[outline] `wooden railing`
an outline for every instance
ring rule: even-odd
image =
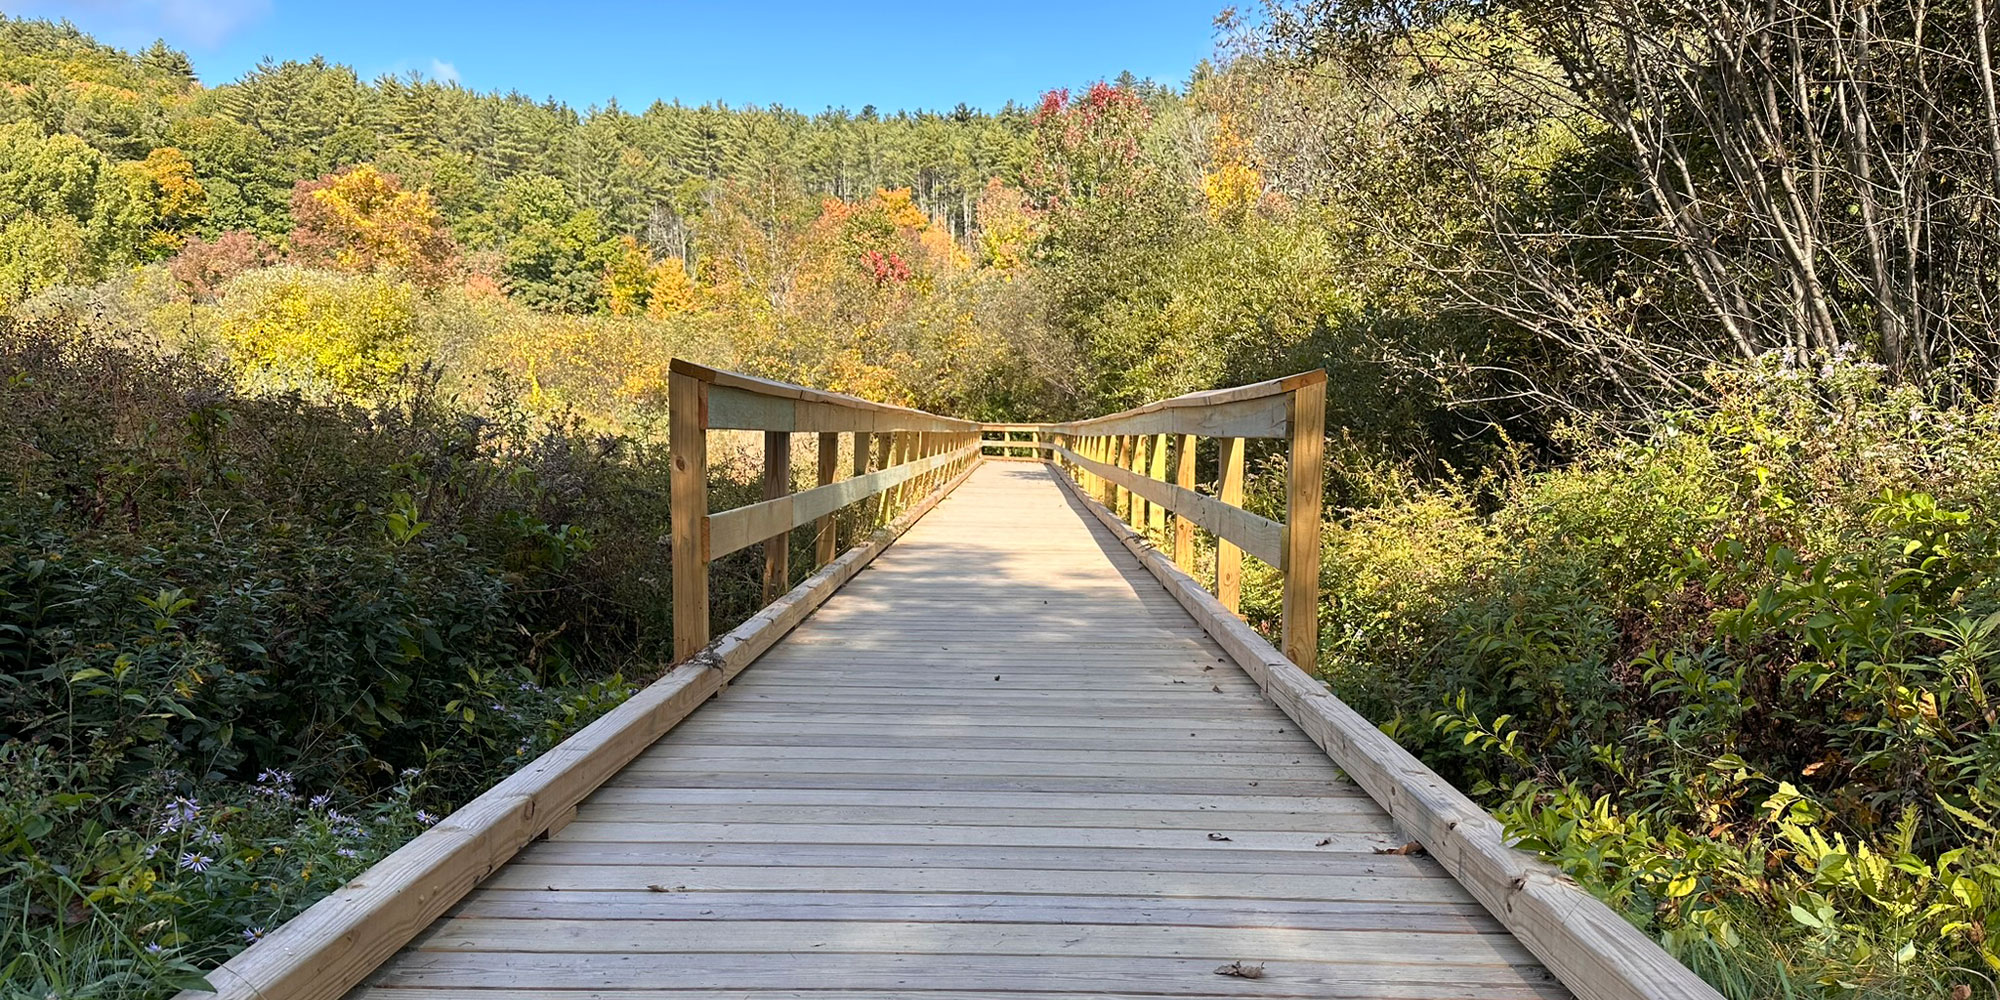
[[[1042,460],[1053,446],[1045,430],[1046,425],[1032,424],[987,423],[981,425],[981,446],[985,457]],[[999,434],[997,439],[989,435]]]
[[[1133,529],[1167,539],[1168,515],[1173,517],[1171,543],[1174,562],[1191,575],[1195,572],[1194,528],[1204,528],[1216,538],[1214,594],[1231,613],[1240,611],[1243,552],[1277,568],[1283,578],[1282,652],[1308,673],[1315,669],[1318,649],[1318,611],[1326,372],[1317,370],[1241,387],[1194,393],[1095,418],[1058,424],[985,425],[985,429],[1032,433],[1089,494],[1122,517]],[[1277,439],[1286,441],[1286,521],[1280,523],[1242,509],[1245,439]],[[1198,438],[1217,439],[1216,495],[1196,491]]]
[[[789,534],[795,527],[816,524],[815,569],[837,558],[836,511],[880,495],[878,519],[886,521],[896,508],[923,501],[980,455],[978,423],[714,369],[677,359],[670,364],[671,519],[674,657],[677,663],[701,651],[710,640],[709,566],[713,560],[761,542],[764,548],[763,601],[767,605],[790,591]],[[709,435],[710,430],[762,431],[764,450],[763,501],[726,511],[709,513]],[[796,433],[817,434],[817,486],[792,493],[791,436]],[[840,436],[852,435],[849,479],[839,479]]]

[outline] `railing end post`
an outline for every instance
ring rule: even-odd
[[[708,476],[708,382],[676,365],[669,369],[670,536],[671,541],[672,635],[675,663],[688,659],[707,645],[709,638],[709,595],[707,538]]]

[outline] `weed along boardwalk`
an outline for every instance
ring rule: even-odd
[[[1317,525],[1317,483],[1286,525],[1242,512],[1228,488],[1246,436],[1292,440],[1291,460],[1306,458],[1290,429],[1317,423],[1324,376],[1298,377],[1081,423],[1013,429],[1002,448],[971,425],[676,363],[676,565],[677,621],[705,621],[708,560],[817,523],[848,502],[901,491],[906,508],[841,556],[823,533],[815,572],[742,627],[693,649],[668,676],[240,956],[211,977],[224,995],[392,1000],[723,997],[921,998],[976,997],[1711,998],[1715,995],[1602,905],[1503,843],[1493,820],[1387,740],[1231,613],[1235,551],[1223,552],[1217,597],[1184,572],[1195,525],[1296,572],[1294,523]],[[763,503],[704,516],[705,442],[711,428],[763,430],[774,462],[789,462],[789,433],[820,433],[820,485],[792,493],[788,468],[771,476]],[[1195,434],[1224,437],[1213,496],[1194,491]],[[1310,641],[1311,614],[1286,608],[1284,645]],[[836,435],[853,434],[843,477]]]

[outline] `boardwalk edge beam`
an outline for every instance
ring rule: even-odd
[[[184,990],[174,1000],[338,1000],[529,843],[567,822],[583,799],[711,698],[961,484],[979,465],[976,459],[954,478],[752,617],[615,708],[457,810],[355,878],[207,974],[214,991]]]
[[[1154,546],[1063,475],[1053,477],[1121,542],[1277,705],[1581,1000],[1722,1000],[1722,995],[1602,902],[1546,863],[1507,844],[1502,824],[1292,663]]]

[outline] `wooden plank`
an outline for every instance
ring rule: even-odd
[[[669,397],[670,451],[670,521],[672,572],[674,660],[679,663],[707,644],[709,633],[708,528],[707,383],[686,375],[670,375]]]
[[[859,961],[903,967],[899,976],[894,968],[874,969],[867,980],[856,980],[857,972],[842,968],[843,982],[860,981],[871,984],[859,989],[815,988],[809,993],[793,989],[705,985],[699,995],[724,1000],[1050,1000],[1052,986],[1058,996],[1089,996],[1098,1000],[1158,1000],[1169,996],[1182,1000],[1212,1000],[1248,996],[1272,996],[1267,985],[1263,994],[1248,992],[1253,985],[1194,988],[1197,978],[1183,982],[1181,992],[1163,993],[1158,986],[1108,979],[1089,986],[1087,979],[1068,979],[1047,969],[1031,972],[1027,989],[993,989],[995,970],[970,968],[963,959],[952,962],[949,974],[958,987],[915,991],[894,989],[891,983],[907,986],[913,977],[900,957],[855,956]],[[500,987],[406,989],[370,987],[356,994],[356,1000],[466,1000],[473,997],[494,1000],[547,1000],[548,992]],[[1406,998],[1412,996],[1433,1000],[1440,995],[1435,987],[1402,983],[1358,983],[1338,985],[1339,992],[1319,994],[1347,998]],[[619,990],[612,992],[582,990],[567,994],[581,1000],[685,1000],[689,993],[666,988]],[[1503,984],[1480,987],[1480,996],[1503,1000],[1565,995],[1557,988]],[[737,966],[752,967],[742,956],[723,955],[703,981]],[[1145,989],[1149,992],[1135,993],[1127,989]]]
[[[1240,614],[1242,548],[1218,533],[1216,559],[1216,596],[1221,605],[1232,614]],[[1219,474],[1218,501],[1226,506],[1240,509],[1243,503],[1244,479],[1244,440],[1230,436],[1219,441]]]
[[[1349,784],[1336,796],[1301,797],[1256,793],[1213,795],[1190,794],[1185,792],[1084,794],[1000,792],[963,792],[940,795],[932,792],[899,790],[725,789],[650,788],[606,786],[597,792],[592,804],[632,803],[750,805],[843,805],[854,808],[927,806],[961,808],[1032,809],[1038,812],[1073,810],[1171,811],[1190,817],[1221,810],[1243,813],[1237,821],[1249,822],[1259,820],[1246,814],[1263,813],[1331,815],[1348,813],[1387,816],[1362,789]],[[674,743],[686,742],[685,734],[675,734]],[[1293,740],[1286,743],[1294,747],[1309,741]],[[1323,753],[1313,744],[1308,749]]]
[[[516,863],[498,870],[486,883],[493,888],[561,892],[633,891],[656,885],[705,891],[944,892],[1139,896],[1150,894],[1162,899],[1231,897],[1270,900],[1412,902],[1458,902],[1468,898],[1464,889],[1449,877],[1413,878],[1403,874],[1374,876],[1340,873],[1320,875],[1266,875],[1226,872],[1083,871],[963,868],[908,869],[886,868],[804,868],[793,866],[705,866],[664,863],[624,866],[602,865],[547,865]]]
[[[958,825],[943,826],[865,822],[845,824],[688,823],[650,821],[626,822],[573,822],[554,839],[561,842],[604,841],[645,843],[663,847],[689,843],[991,846],[996,847],[1081,847],[1111,849],[1203,849],[1204,853],[1310,850],[1320,840],[1332,841],[1323,849],[1328,856],[1345,853],[1373,860],[1375,850],[1392,850],[1405,842],[1390,832],[1318,831],[1255,831],[1230,828],[1223,820],[1210,829],[1172,829]],[[1227,841],[1210,840],[1210,833],[1230,829]]]
[[[1316,670],[1318,660],[1321,547],[1323,543],[1324,411],[1326,384],[1322,381],[1303,385],[1290,396],[1290,437],[1287,468],[1287,523],[1283,562],[1282,639],[1286,656],[1308,675]]]
[[[1140,476],[1128,469],[1096,462],[1075,453],[1062,450],[1065,458],[1118,486],[1122,495],[1137,495],[1157,501],[1166,509],[1191,520],[1220,538],[1232,542],[1240,549],[1276,565],[1285,557],[1285,526],[1249,512],[1222,499],[1209,497],[1190,489]],[[1238,467],[1240,471],[1240,440],[1237,440]],[[1129,521],[1132,515],[1126,513],[1123,518]]]
[[[873,997],[919,984],[934,997],[941,991],[1027,991],[1041,997],[1095,997],[1127,991],[1150,997],[1262,997],[1421,1000],[1456,997],[1502,1000],[1563,997],[1560,987],[1509,966],[1391,964],[1348,966],[1336,962],[1265,961],[1263,979],[1246,980],[1214,975],[1218,962],[1210,958],[1172,957],[1114,960],[1088,955],[981,955],[922,961],[911,955],[829,953],[746,954],[732,951],[704,954],[575,956],[570,954],[426,952],[372,980],[368,997],[381,997],[381,987],[425,988],[435,991],[483,988],[540,990],[538,996],[625,997],[624,993],[592,994],[607,982],[672,983],[679,996],[714,996],[721,989],[784,990],[785,997],[817,996],[828,983],[853,991],[845,996]],[[430,991],[421,1000],[457,1000],[466,995]],[[798,990],[801,982],[816,984],[809,993]]]
[[[1021,826],[1117,828],[1118,824],[1135,824],[1141,828],[1210,831],[1290,831],[1313,836],[1294,848],[1306,850],[1312,864],[1321,863],[1319,838],[1330,832],[1374,832],[1386,835],[1393,829],[1390,819],[1364,800],[1336,799],[1351,809],[1333,814],[1310,811],[1250,813],[1220,818],[1189,810],[1137,810],[915,806],[906,807],[774,804],[673,805],[671,816],[692,823],[751,824],[763,825],[883,823],[945,826]],[[599,798],[592,809],[596,827],[580,828],[576,840],[589,841],[606,839],[595,833],[609,823],[645,824],[667,813],[661,804],[614,805],[610,798]],[[606,861],[606,855],[583,850],[572,857]],[[664,791],[623,788],[616,791]],[[761,849],[757,853],[768,859],[770,853]]]
[[[1717,992],[1599,900],[1538,859],[1510,847],[1500,823],[1283,656],[1265,640],[1100,505],[1086,506],[1172,593],[1288,715],[1466,887],[1564,983],[1582,1000],[1721,1000]]]
[[[822,954],[874,952],[967,955],[1042,955],[1054,953],[1108,957],[1192,956],[1225,963],[1247,953],[1269,960],[1326,961],[1335,955],[1342,964],[1475,965],[1510,964],[1528,960],[1527,952],[1506,935],[1429,935],[1382,929],[1302,930],[1276,935],[1259,928],[1101,924],[985,923],[758,921],[685,921],[459,917],[446,920],[417,945],[423,951],[505,951],[510,953],[609,954],[674,954],[730,951],[799,952]]]
[[[602,892],[583,894],[493,890],[471,897],[454,912],[461,916],[629,919],[714,919],[720,906],[734,919],[808,919],[838,921],[899,920],[980,923],[995,919],[1022,923],[1113,922],[1129,925],[1205,926],[1324,929],[1366,929],[1387,926],[1407,927],[1416,933],[1505,933],[1476,902],[1446,903],[1335,902],[1225,899],[1185,899],[1171,903],[1131,897],[924,893],[822,893]]]
[[[768,503],[783,498],[791,492],[790,433],[782,431],[766,431],[764,437],[763,498]],[[763,601],[768,604],[790,589],[789,574],[790,525],[783,531],[766,536],[764,542]],[[711,517],[710,526],[712,546],[715,521]],[[732,550],[712,551],[711,556],[720,555]]]

